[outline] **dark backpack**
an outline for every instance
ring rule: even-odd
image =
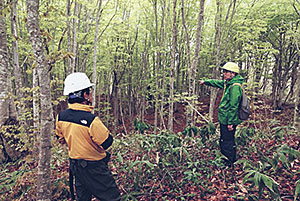
[[[250,102],[244,91],[244,90],[241,84],[237,83],[235,83],[231,86],[237,85],[241,87],[243,91],[241,101],[239,107],[239,119],[242,120],[247,120],[252,113],[251,110],[250,106]]]

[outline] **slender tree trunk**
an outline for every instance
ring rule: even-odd
[[[164,117],[164,113],[165,95],[166,91],[165,89],[167,82],[163,79],[164,75],[163,72],[165,72],[165,66],[163,62],[164,57],[164,53],[161,52],[161,49],[164,47],[166,35],[165,28],[165,21],[166,11],[165,13],[166,7],[166,1],[162,1],[161,10],[161,19],[160,30],[158,40],[158,46],[159,48],[157,58],[158,65],[157,65],[158,85],[158,89],[162,89],[161,90],[159,94],[160,98],[160,109],[159,113],[160,117],[160,127],[164,129],[165,130],[168,128],[165,124]],[[167,11],[170,11],[170,5],[168,5]],[[170,13],[168,13],[167,16],[170,16]]]
[[[160,56],[158,52],[155,53],[157,54],[153,54],[153,63],[156,64],[153,68],[154,75],[152,76],[156,77],[155,82],[154,90],[157,92],[159,88],[158,86],[159,84],[158,78],[159,72],[159,64],[158,60]],[[154,93],[154,108],[155,112],[154,116],[154,131],[155,133],[158,125],[158,94],[156,93]],[[158,43],[158,24],[157,7],[157,0],[154,0],[154,6],[155,24],[155,44],[157,47]],[[158,51],[160,50],[155,50]],[[156,55],[156,59],[155,58]],[[156,60],[156,62],[154,61]]]
[[[7,36],[6,27],[5,14],[3,10],[4,5],[4,1],[0,1],[0,87],[1,85],[0,92],[0,125],[3,125],[5,122],[9,117],[9,104],[8,97],[7,99],[9,89],[8,82],[8,75],[7,77],[8,71],[8,61]]]
[[[296,129],[298,129],[298,133],[300,133],[300,62],[298,61],[298,74],[295,86],[295,104],[294,115],[294,119],[293,124]],[[298,59],[300,52],[299,43],[296,43],[296,46],[298,54]],[[298,146],[299,149],[300,144],[300,140]],[[300,13],[299,16],[300,18]],[[299,3],[300,5],[300,2]]]
[[[20,69],[19,62],[18,43],[18,34],[17,29],[18,31],[17,24],[17,7],[16,9],[17,4],[17,0],[13,0],[12,2],[11,11],[11,33],[13,37],[12,45],[13,57],[13,66],[14,72],[13,70],[15,80],[16,94],[18,98],[19,102],[20,101],[23,96],[22,87],[22,83]],[[18,105],[20,106],[17,106],[18,117],[20,117],[22,114],[22,105]]]
[[[82,72],[81,69],[80,63],[81,53],[81,48],[79,48],[79,43],[76,43],[76,54],[75,63],[76,71],[78,72]],[[78,12],[76,18],[77,16],[77,23],[76,30],[77,28],[76,34],[77,32],[76,38],[78,39],[80,38],[80,34],[81,28],[80,30],[81,24],[81,19],[80,21],[81,17],[82,5],[80,2],[78,5]]]
[[[71,24],[70,20],[71,14],[70,15],[71,11],[71,5],[70,0],[67,0],[67,7],[66,11],[67,19],[67,39],[68,37],[67,44],[67,48],[69,55],[71,52],[71,27],[70,22]],[[70,73],[74,72],[74,69],[72,69],[72,64],[71,66],[72,60],[70,56],[67,59],[68,63],[67,61],[68,67],[68,74],[72,74]]]
[[[48,114],[53,114],[52,110],[51,101],[50,84],[50,80],[46,58],[44,52],[41,36],[39,24],[39,0],[27,0],[27,20],[28,31],[32,45],[33,52],[36,60],[36,67],[38,72],[40,88],[41,117],[40,141],[39,148],[38,174],[37,189],[37,200],[51,200],[50,175],[51,141],[51,135],[53,128],[53,116]]]
[[[77,15],[78,9],[78,4],[77,0],[75,0],[74,12],[73,17],[73,31],[71,32],[73,32],[72,36],[73,35],[72,48],[72,52],[71,67],[70,65],[71,69],[71,72],[75,72],[76,66],[77,50],[77,29],[78,19]]]
[[[193,97],[195,94],[195,85],[196,85],[195,81],[196,73],[196,69],[198,65],[199,61],[199,53],[201,49],[201,38],[202,28],[204,21],[204,8],[205,0],[201,0],[200,2],[200,6],[198,16],[197,28],[196,37],[196,42],[194,55],[190,72],[189,73],[189,95],[190,93]],[[192,112],[191,117],[192,118],[190,118],[193,125],[194,120],[194,116]],[[194,101],[190,104],[194,105]]]
[[[227,53],[227,49],[229,42],[229,33],[231,28],[233,16],[234,16],[236,7],[236,0],[231,0],[229,6],[227,10],[227,13],[224,20],[223,26],[221,28],[222,16],[222,10],[220,10],[224,7],[220,4],[223,2],[219,0],[215,3],[217,4],[216,25],[216,44],[217,48],[216,59],[216,66],[214,70],[213,69],[214,78],[217,78],[219,74],[219,68],[221,63],[224,59]],[[213,118],[214,109],[217,97],[217,89],[213,88],[211,88],[210,102],[209,113],[209,118],[211,122]],[[228,26],[227,22],[229,18],[230,15],[230,21]],[[222,47],[223,48],[223,54],[221,54]],[[232,12],[230,13],[231,9],[232,7]],[[223,44],[222,41],[226,41]]]
[[[141,89],[142,89],[141,94],[141,104],[139,114],[139,116],[142,122],[144,121],[144,117],[146,105],[146,99],[147,95],[146,94],[150,93],[147,90],[147,85],[145,85],[144,86],[143,81],[147,79],[146,77],[147,73],[148,61],[148,56],[147,39],[147,33],[144,40],[144,50],[142,54],[142,64],[143,68],[141,70]]]
[[[294,124],[295,128],[298,128],[298,132],[300,133],[300,64],[299,62],[298,70],[298,74],[296,83],[295,98],[296,96],[295,101],[294,119]]]
[[[274,54],[275,60],[276,58],[275,63],[272,70],[273,75],[272,78],[272,96],[273,104],[273,108],[276,108],[277,103],[276,99],[277,101],[277,96],[278,80],[279,76],[280,78],[279,74],[277,65],[278,66],[281,65],[279,60],[279,56],[276,54],[275,56]]]
[[[170,89],[169,108],[169,114],[168,129],[171,134],[173,131],[174,105],[174,89],[175,69],[176,51],[177,41],[176,34],[177,36],[176,17],[176,10],[177,0],[174,0],[173,3],[173,17],[172,36],[172,40],[171,59],[170,78]]]
[[[184,0],[181,0],[182,8],[181,7],[182,17],[182,23],[185,31],[185,35],[187,52],[187,68],[189,73],[188,92],[188,96],[191,97],[193,93],[193,88],[192,90],[193,82],[192,78],[193,76],[193,71],[191,63],[191,58],[190,41],[189,32],[185,21],[184,2]],[[187,117],[186,126],[193,125],[193,121],[194,111],[191,107],[188,107]],[[184,80],[184,78],[181,79]]]
[[[102,2],[102,0],[98,0],[97,3],[98,6],[96,20],[96,27],[94,41],[94,50],[93,67],[93,81],[95,84],[93,96],[93,106],[95,106],[96,101],[97,77],[97,49],[98,35],[99,27],[100,13]]]
[[[220,0],[219,0],[216,2],[217,6],[217,10],[215,19],[216,37],[216,66],[213,70],[214,79],[215,78],[217,78],[219,73],[220,62],[221,42],[221,26],[222,12],[221,8],[222,8]],[[218,90],[214,88],[211,88],[210,101],[209,113],[209,117],[210,121],[213,121],[214,106],[215,106],[217,95]]]
[[[34,132],[35,140],[37,141],[39,131],[40,127],[40,113],[39,115],[40,105],[39,98],[40,98],[39,94],[39,90],[38,88],[39,84],[38,79],[39,79],[38,74],[38,72],[36,68],[34,68],[33,71],[33,89],[34,87],[33,94],[33,122]],[[35,144],[37,144],[36,142]]]

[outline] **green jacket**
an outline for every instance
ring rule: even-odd
[[[228,81],[222,80],[214,80],[216,79],[209,80],[205,80],[204,83],[205,84],[209,86],[217,87],[223,89],[223,95],[221,101],[219,105],[218,114],[218,118],[220,123],[226,125],[237,125],[241,123],[241,120],[239,120],[238,113],[239,106],[242,96],[243,91],[242,90],[240,86],[236,85],[232,86],[233,83],[238,83],[242,84],[244,82],[244,78],[240,75],[236,75],[235,77]]]

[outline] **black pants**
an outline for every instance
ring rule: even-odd
[[[70,169],[72,173],[75,177],[75,184],[77,196],[77,201],[90,201],[93,195],[98,199],[102,201],[117,201],[121,200],[119,190],[111,173],[108,167],[106,162],[104,160],[96,161],[90,161],[82,160],[70,159]]]
[[[232,163],[234,163],[236,160],[236,150],[235,139],[236,125],[233,126],[233,130],[231,131],[229,131],[227,125],[220,124],[220,134],[221,132],[220,141],[220,145],[221,153],[228,158],[228,160]]]

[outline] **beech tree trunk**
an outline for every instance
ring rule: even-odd
[[[17,0],[13,0],[12,2],[11,11],[11,33],[13,37],[12,43],[13,59],[13,70],[15,81],[16,94],[18,98],[18,101],[21,101],[22,96],[23,98],[23,93],[21,89],[22,87],[22,83],[20,70],[19,61],[18,42],[18,34],[17,29],[18,31],[17,24]],[[22,109],[22,105],[18,105],[20,106],[17,106],[18,118],[22,115],[23,111]]]
[[[219,0],[216,2],[217,6],[217,10],[215,18],[215,24],[216,34],[215,38],[216,46],[214,53],[216,53],[216,66],[213,70],[213,74],[215,79],[219,77],[218,75],[219,73],[220,62],[221,42],[221,28],[222,10],[221,1]],[[214,88],[211,88],[210,91],[210,98],[209,117],[210,121],[213,121],[214,106],[215,106],[217,95],[218,90]]]
[[[181,6],[182,22],[185,32],[186,45],[187,53],[187,66],[189,78],[188,86],[189,84],[188,91],[188,96],[191,97],[193,92],[192,86],[193,84],[192,76],[193,78],[193,72],[196,72],[192,69],[191,62],[191,58],[190,41],[189,32],[186,24],[185,17],[184,4],[184,0],[181,0]],[[192,108],[190,107],[188,107],[188,111],[186,116],[187,118],[186,122],[186,126],[192,125],[193,123],[193,114],[194,112]],[[181,79],[184,80],[184,78]]]
[[[298,130],[299,134],[300,132],[300,107],[299,109],[300,105],[300,62],[298,68],[298,73],[296,85],[295,95],[296,99],[295,97],[295,102],[294,119],[294,125]]]
[[[3,12],[4,2],[0,0],[0,87],[1,85],[0,92],[0,125],[3,125],[5,122],[9,117],[9,102],[7,98],[9,89],[8,80],[8,75],[7,77],[8,71],[8,62],[7,41],[6,24],[4,10]]]
[[[191,67],[189,74],[189,94],[193,95],[191,96],[195,95],[195,83],[196,69],[198,65],[199,61],[199,53],[201,49],[201,34],[204,21],[204,8],[205,0],[201,0],[200,2],[200,6],[198,15],[198,19],[196,37],[196,42],[194,55]],[[191,118],[191,122],[194,122],[193,117],[193,112],[190,117]],[[194,101],[190,104],[194,105]]]
[[[76,66],[77,49],[77,27],[78,19],[77,15],[78,11],[78,4],[77,0],[75,0],[75,4],[73,18],[73,33],[72,50],[72,56],[70,68],[71,68],[71,72],[75,72]]]
[[[40,116],[39,112],[40,108],[39,100],[40,96],[39,97],[39,92],[38,85],[39,87],[38,77],[38,73],[36,68],[34,68],[33,71],[33,80],[32,78],[33,86],[34,90],[32,96],[33,94],[33,122],[34,132],[35,140],[37,143],[38,132],[39,134],[40,120]]]
[[[171,134],[173,132],[173,128],[174,102],[174,88],[175,70],[176,51],[177,41],[176,36],[177,32],[176,19],[176,9],[177,1],[175,0],[173,2],[173,17],[172,36],[172,40],[171,59],[170,78],[170,88],[169,107],[169,112],[168,129]]]
[[[35,59],[36,59],[35,64],[38,72],[40,88],[41,119],[41,124],[39,140],[39,154],[38,169],[37,192],[37,200],[51,200],[50,175],[51,141],[51,134],[53,130],[53,117],[48,114],[53,114],[51,104],[50,82],[50,78],[48,70],[48,66],[44,52],[43,45],[41,37],[39,21],[39,0],[27,0],[27,26],[34,55]]]
[[[70,0],[67,0],[67,6],[66,10],[67,20],[67,36],[68,40],[67,44],[67,48],[69,55],[71,52],[71,27],[70,22],[71,24],[70,20],[71,12],[71,5]],[[74,70],[73,68],[72,70],[72,64],[71,66],[72,60],[70,56],[67,59],[67,63],[68,73],[66,74],[70,74],[75,71]]]
[[[218,78],[219,76],[219,68],[221,63],[224,59],[225,55],[226,55],[229,42],[229,33],[231,28],[233,16],[234,16],[236,7],[236,0],[230,1],[224,21],[223,26],[221,26],[222,22],[222,10],[220,10],[224,7],[220,4],[223,3],[219,0],[215,3],[217,4],[216,23],[216,66],[214,70],[213,69],[214,78]],[[209,113],[209,118],[211,122],[213,119],[214,107],[216,102],[217,94],[217,89],[213,88],[211,88],[210,102]],[[228,27],[227,22],[230,15],[230,21]],[[221,52],[222,48],[224,47],[222,55]],[[230,12],[230,11],[232,7],[232,12]],[[221,42],[224,41],[226,42]]]
[[[154,78],[156,75],[154,90],[157,91],[159,87],[158,88],[159,83],[158,78],[159,71],[159,67],[160,61],[159,62],[160,54],[157,49],[153,55],[153,61],[154,65],[153,70],[153,74]],[[157,7],[157,0],[155,0],[153,1],[155,20],[155,45],[157,46],[159,42],[158,35],[158,24]],[[154,132],[156,132],[156,129],[158,125],[158,94],[156,93],[154,93],[154,108],[155,112],[154,117]],[[156,55],[156,59],[155,57]]]
[[[98,0],[97,3],[98,6],[96,20],[96,27],[94,39],[94,50],[93,67],[93,82],[95,85],[93,93],[93,100],[92,102],[94,107],[96,102],[96,98],[97,80],[97,49],[98,35],[99,27],[100,13],[102,2],[102,0]]]

